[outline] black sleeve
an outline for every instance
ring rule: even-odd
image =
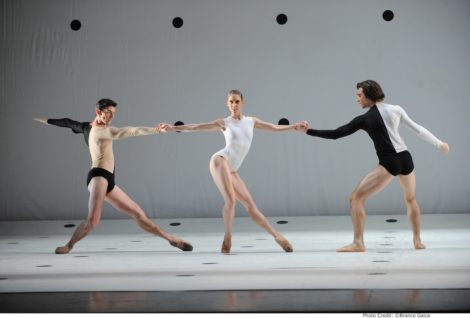
[[[311,136],[329,139],[336,139],[340,138],[345,137],[354,133],[362,128],[363,116],[358,116],[351,121],[347,124],[340,127],[334,130],[324,130],[308,129],[307,134]]]
[[[87,122],[80,122],[72,120],[68,118],[65,118],[61,119],[48,119],[47,122],[48,124],[55,125],[61,127],[71,128],[74,133],[85,133],[85,128],[90,124]]]

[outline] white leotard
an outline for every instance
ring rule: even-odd
[[[214,154],[215,155],[224,157],[228,161],[229,167],[232,172],[237,171],[241,165],[250,148],[253,136],[254,122],[252,117],[243,116],[240,120],[233,118],[230,116],[224,119],[225,125],[225,129],[223,133],[225,137],[226,144],[225,148]]]

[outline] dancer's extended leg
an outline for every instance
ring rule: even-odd
[[[421,242],[420,233],[420,208],[416,200],[415,190],[416,186],[416,175],[414,170],[413,172],[407,175],[399,175],[398,179],[401,186],[404,194],[404,198],[407,208],[407,212],[408,218],[411,224],[413,233],[413,241],[415,249],[424,249],[425,245]]]
[[[116,185],[113,190],[107,194],[106,200],[114,207],[118,210],[127,214],[133,218],[139,226],[139,227],[148,232],[159,236],[167,240],[172,245],[184,251],[190,251],[194,248],[190,244],[177,237],[173,236],[166,232],[149,219],[140,206],[134,201],[121,189]]]
[[[231,248],[231,238],[232,234],[231,231],[235,213],[236,196],[232,181],[232,176],[226,159],[220,156],[212,156],[210,163],[210,171],[214,181],[224,200],[224,206],[222,211],[225,227],[225,231],[224,240],[222,244],[221,251],[223,253],[229,253]]]
[[[101,216],[101,211],[103,203],[105,199],[108,183],[106,179],[102,177],[94,177],[90,182],[88,186],[89,194],[90,192],[89,199],[88,208],[89,210],[87,220],[83,221],[77,228],[74,232],[69,242],[65,246],[57,247],[55,251],[56,254],[64,254],[69,253],[77,242],[82,239],[90,233],[98,224],[100,220]]]
[[[261,227],[273,236],[278,244],[287,252],[292,252],[293,249],[290,243],[279,233],[271,226],[269,222],[266,218],[258,208],[244,182],[241,178],[237,172],[232,173],[232,177],[234,188],[236,194],[236,198],[243,204],[246,209],[248,213],[255,223]]]
[[[353,243],[338,249],[337,252],[361,252],[365,251],[364,238],[363,240],[364,227],[366,216],[366,212],[364,206],[366,200],[370,197],[382,191],[391,181],[393,177],[383,166],[379,165],[364,177],[356,188],[352,193],[350,197],[350,205],[352,224],[353,222],[354,236]]]

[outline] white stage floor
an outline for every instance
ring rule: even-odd
[[[159,219],[155,221],[166,230],[192,243],[195,249],[191,252],[179,251],[160,238],[141,231],[132,220],[103,220],[95,231],[79,243],[71,253],[66,255],[54,255],[54,247],[65,244],[76,227],[66,228],[66,224],[78,225],[80,221],[0,222],[0,293],[123,291],[197,291],[238,290],[293,290],[346,289],[359,290],[386,289],[470,289],[470,214],[448,214],[422,215],[422,238],[427,250],[413,250],[412,235],[406,215],[369,216],[366,223],[365,239],[367,251],[363,253],[336,253],[335,249],[352,241],[352,229],[349,216],[269,218],[270,222],[293,244],[294,253],[285,253],[269,235],[253,224],[249,218],[235,218],[232,253],[228,255],[220,254],[220,247],[223,237],[223,219]],[[182,225],[176,226],[169,225],[176,222]],[[285,220],[287,224],[277,224]],[[398,220],[392,223],[389,219]]]

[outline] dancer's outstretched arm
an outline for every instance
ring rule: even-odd
[[[84,133],[84,129],[91,123],[87,122],[80,122],[72,120],[68,118],[57,119],[39,118],[34,118],[34,120],[39,122],[45,124],[53,125],[61,127],[70,128],[75,133]]]
[[[306,132],[309,135],[313,137],[318,137],[328,139],[336,139],[348,136],[352,134],[361,129],[364,116],[358,116],[352,120],[352,121],[345,125],[341,126],[334,130],[327,130],[307,129]]]
[[[99,138],[108,139],[123,139],[131,137],[150,135],[154,134],[158,134],[160,131],[158,127],[123,127],[119,128],[115,127],[110,127],[107,129],[99,132]]]
[[[308,129],[308,122],[304,121],[302,121],[292,125],[278,125],[271,123],[266,122],[261,120],[261,119],[254,117],[253,116],[254,122],[254,128],[256,128],[262,130],[274,132],[278,132],[294,130],[301,131],[305,131],[305,129]]]
[[[47,121],[47,119],[45,118],[34,118],[34,120],[44,124],[48,124]]]
[[[428,130],[422,126],[413,121],[407,114],[405,110],[400,106],[401,116],[401,122],[421,138],[431,144],[437,147],[446,155],[448,154],[449,150],[449,145],[446,143],[440,140],[436,137]]]
[[[175,126],[167,123],[162,123],[158,125],[158,130],[162,132],[179,132],[210,131],[219,131],[225,129],[225,124],[223,119],[218,119],[211,122],[195,124],[191,124]]]

